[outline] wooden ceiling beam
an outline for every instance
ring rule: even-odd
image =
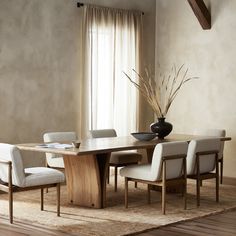
[[[204,30],[211,29],[211,15],[205,4],[203,0],[188,0],[189,3],[193,11],[199,22]]]

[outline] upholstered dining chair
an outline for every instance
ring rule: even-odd
[[[57,216],[60,216],[60,183],[64,182],[65,178],[63,173],[57,170],[44,167],[39,167],[25,168],[24,170],[21,154],[19,150],[16,146],[4,143],[0,143],[0,190],[8,193],[9,197],[9,209],[10,223],[13,223],[13,192],[18,191],[23,191],[35,189],[41,189],[41,210],[45,209],[43,204],[44,198],[43,196],[44,192],[44,188],[56,187],[57,191]]]
[[[215,177],[216,183],[216,201],[219,202],[219,171],[218,158],[218,154],[220,150],[220,146],[221,142],[219,138],[208,138],[206,139],[192,140],[189,144],[187,156],[187,178],[196,179],[196,190],[197,202],[197,206],[200,206],[200,185],[202,180],[210,179]]]
[[[77,137],[75,132],[48,132],[43,135],[43,138],[44,142],[69,142],[74,141],[78,138]],[[47,166],[51,168],[62,169],[64,169],[64,163],[63,158],[61,155],[50,153],[46,153],[46,156]]]
[[[111,155],[110,159],[109,166],[114,167],[115,171],[114,176],[114,187],[115,193],[117,190],[117,171],[118,167],[121,167],[134,164],[138,164],[139,160],[140,162],[142,158],[142,155],[136,152],[132,151],[120,151],[116,152],[112,152]],[[103,129],[99,130],[91,130],[90,133],[92,138],[100,138],[113,137],[117,137],[117,134],[115,130],[113,129]],[[108,184],[109,182],[109,170],[108,172]],[[136,182],[135,184],[135,188],[137,186]]]
[[[181,186],[184,199],[184,209],[186,209],[186,185],[187,181],[186,176],[186,159],[188,147],[188,142],[177,141],[179,142],[171,142],[161,143],[157,144],[154,150],[151,164],[147,164],[133,165],[122,168],[120,171],[121,176],[125,177],[125,207],[128,208],[128,181],[135,181],[147,184],[148,186],[148,203],[150,203],[150,195],[151,185],[160,186],[162,193],[162,213],[165,214],[166,208],[166,186],[172,185]]]
[[[195,129],[194,134],[207,136],[218,137],[225,137],[226,135],[226,131],[223,129],[199,129],[201,130],[196,130]],[[224,154],[223,156],[224,148],[224,141],[222,141],[220,145],[220,148],[218,156],[218,162],[220,166],[220,182],[222,185],[223,181],[223,164],[224,158],[223,160]]]

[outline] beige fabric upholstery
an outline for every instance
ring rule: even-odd
[[[157,144],[154,150],[152,162],[153,163],[149,164],[133,165],[125,167],[120,170],[120,175],[126,177],[150,181],[157,181],[161,179],[161,172],[162,158],[163,156],[176,155],[187,155],[187,152],[188,146],[187,142],[167,142],[165,143],[161,143]],[[171,179],[180,177],[181,175],[183,160],[181,159],[177,159],[175,160],[171,160],[167,161],[166,171],[166,179]]]
[[[225,137],[226,135],[226,131],[223,129],[199,129],[201,130],[196,130],[195,129],[194,134],[207,136],[218,137]],[[217,158],[221,159],[223,158],[224,144],[226,142],[222,141],[220,145],[219,157]]]
[[[134,165],[130,165],[122,168],[120,170],[120,175],[124,177],[128,177],[138,179],[152,181],[151,172],[151,164],[138,164],[140,165],[135,164]]]
[[[25,183],[24,187],[34,186],[41,185],[49,184],[54,183],[61,183],[65,181],[65,177],[63,173],[62,172],[55,169],[43,167],[34,167],[32,168],[26,168],[25,171],[25,175],[26,175],[25,179]]]
[[[78,138],[77,137],[75,132],[48,132],[50,133],[45,133],[43,136],[44,142],[69,142],[74,141]],[[64,168],[64,163],[63,158],[62,156],[50,153],[46,153],[46,157],[48,166],[56,168]]]
[[[2,143],[0,143],[0,158],[1,160],[10,161],[12,162],[12,171],[13,175],[12,178],[13,185],[20,186],[20,187],[25,185],[25,176],[23,164],[20,152],[18,148],[16,146],[8,144]],[[0,179],[5,182],[8,182],[8,166],[0,164]]]
[[[113,164],[125,164],[137,162],[141,161],[142,157],[142,155],[134,151],[120,151],[118,152],[112,152],[111,154],[110,163]],[[116,131],[113,129],[103,129],[101,130],[91,130],[90,133],[92,138],[100,138],[113,137],[117,137]]]
[[[0,146],[0,159],[13,162],[12,163],[12,172],[13,180],[12,178],[13,185],[20,187],[25,187],[43,185],[47,184],[60,183],[65,181],[65,178],[63,173],[57,170],[52,169],[44,167],[36,167],[28,168],[24,169],[23,166],[22,158],[19,150],[16,146],[8,144],[5,144],[1,143]],[[8,170],[6,165],[1,165],[0,163],[0,179],[4,182],[8,183]]]
[[[92,138],[98,138],[113,137],[117,137],[116,131],[113,129],[102,129],[100,130],[91,130],[90,133]]]
[[[55,156],[51,158],[52,157],[47,157],[47,165],[52,168],[58,168],[62,169],[65,168],[64,163],[63,157],[58,155],[59,156]]]
[[[196,153],[199,152],[215,150],[220,150],[220,146],[221,142],[219,138],[209,138],[205,139],[193,140],[189,143],[187,158],[187,175],[191,175],[196,174]],[[200,160],[200,173],[207,173],[213,171],[215,167],[215,155],[205,155],[207,156],[202,156]]]

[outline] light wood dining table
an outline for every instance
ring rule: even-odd
[[[106,180],[111,152],[118,151],[145,149],[147,153],[148,162],[151,162],[153,151],[156,145],[161,142],[178,141],[190,141],[194,139],[206,138],[202,136],[179,134],[172,134],[163,139],[156,139],[149,141],[139,141],[131,136],[121,137],[116,137],[80,140],[81,144],[79,148],[62,149],[38,147],[38,143],[17,144],[16,146],[21,150],[60,154],[63,156],[65,167],[65,171],[67,183],[68,199],[71,204],[95,208],[102,208],[106,207]],[[231,137],[222,137],[220,140],[225,141],[231,140]]]

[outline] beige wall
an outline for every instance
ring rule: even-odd
[[[78,31],[76,26],[77,18],[77,9],[73,5],[73,1],[56,1],[48,0],[44,1],[32,0],[23,0],[17,1],[11,0],[5,1],[1,0],[0,3],[0,110],[0,141],[12,143],[31,142],[37,142],[42,140],[42,136],[45,131],[60,130],[74,130],[76,127],[76,108],[75,89],[78,77],[78,61],[77,57],[78,45]],[[43,161],[38,158],[34,158],[34,165]],[[30,160],[30,156],[26,152],[26,165]],[[33,154],[37,157],[39,154]]]
[[[80,58],[81,40],[81,26],[80,11],[76,6],[76,1],[60,0],[0,0],[0,115],[0,142],[18,143],[27,142],[41,142],[43,133],[47,131],[55,131],[78,130],[79,121],[77,117],[80,102],[77,90],[79,85],[81,68]],[[155,0],[130,0],[108,1],[110,0],[83,1],[100,5],[141,10],[145,12],[144,20],[146,25],[145,30],[145,48],[144,61],[154,66],[155,55],[153,50],[155,42]],[[25,166],[43,164],[44,159],[44,155],[33,153],[25,153],[25,160]],[[32,161],[32,155],[35,156]]]
[[[198,21],[186,0],[157,0],[156,23],[156,61],[158,61],[166,68],[171,67],[175,62],[178,66],[184,62],[190,71],[189,75],[200,76],[200,80],[191,82],[181,91],[173,105],[167,118],[174,125],[174,132],[183,133],[188,133],[195,129],[206,128],[225,128],[228,136],[232,136],[233,140],[225,144],[225,176],[236,177],[236,160],[235,156],[236,152],[236,110],[235,106],[236,102],[236,68],[235,64],[236,50],[236,13],[236,0],[213,0],[206,2],[210,5],[212,17],[212,29],[207,31],[203,31]]]

